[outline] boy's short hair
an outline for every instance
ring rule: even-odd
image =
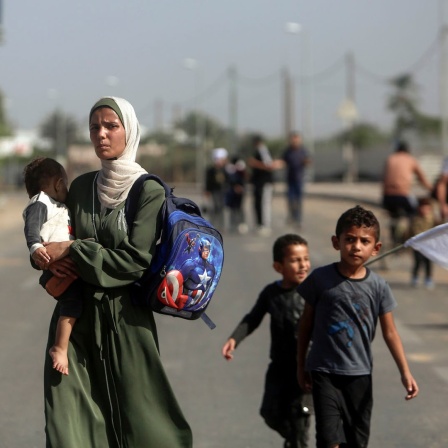
[[[23,173],[25,185],[29,198],[33,197],[45,188],[49,184],[50,180],[56,176],[62,177],[65,173],[64,167],[54,159],[45,157],[38,157],[25,166]]]
[[[285,254],[285,250],[287,246],[294,245],[303,245],[308,246],[308,242],[302,237],[296,234],[287,234],[280,237],[274,242],[273,249],[273,262],[283,262]]]
[[[374,231],[375,235],[375,241],[378,241],[380,237],[380,224],[375,216],[372,211],[364,209],[364,208],[358,205],[343,213],[338,220],[336,226],[336,236],[339,237],[343,232],[349,228],[354,226],[359,228],[364,227],[370,228]]]

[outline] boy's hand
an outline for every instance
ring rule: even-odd
[[[410,375],[408,376],[403,376],[401,380],[403,384],[407,391],[407,394],[405,398],[406,400],[410,400],[418,395],[419,391],[419,388],[414,378]]]
[[[222,352],[223,357],[227,360],[232,360],[233,358],[233,350],[234,352],[236,346],[236,342],[235,339],[231,338],[223,345]]]
[[[312,382],[311,377],[309,373],[301,369],[298,369],[297,376],[297,378],[299,385],[303,392],[308,393],[312,392]]]
[[[32,257],[32,258],[36,264],[40,267],[45,266],[50,260],[50,256],[48,255],[45,247],[39,247],[33,252]]]

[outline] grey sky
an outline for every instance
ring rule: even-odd
[[[172,108],[178,105],[183,112],[194,106],[195,78],[197,91],[208,89],[208,94],[198,106],[224,124],[228,124],[228,86],[226,74],[229,65],[234,64],[241,78],[238,84],[239,107],[238,130],[253,130],[278,136],[282,131],[281,89],[278,72],[287,63],[295,76],[299,73],[299,65],[305,46],[309,57],[303,71],[311,73],[320,73],[333,66],[316,84],[305,109],[298,102],[296,124],[302,128],[302,110],[311,111],[314,135],[327,134],[343,126],[336,112],[345,95],[345,65],[334,66],[351,49],[359,66],[375,75],[392,76],[409,71],[436,39],[440,20],[440,2],[446,0],[161,0],[79,0],[72,2],[61,0],[3,0],[4,43],[0,48],[0,86],[7,99],[7,113],[17,128],[26,129],[34,128],[58,105],[85,123],[89,108],[99,96],[110,94],[124,97],[133,104],[143,125],[152,128],[155,121],[154,104],[157,99],[163,101],[163,120],[166,125],[172,120]],[[378,79],[356,71],[356,97],[360,118],[385,127],[390,126],[390,117],[385,108],[388,89]],[[439,58],[436,51],[413,72],[421,88],[421,108],[428,113],[439,114]],[[300,22],[303,31],[300,35],[285,33],[286,22]],[[186,57],[195,58],[199,64],[196,73],[183,66]],[[296,93],[300,98],[300,85],[296,85]]]

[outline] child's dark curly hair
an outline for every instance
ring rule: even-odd
[[[49,185],[50,181],[55,177],[63,177],[65,173],[63,166],[60,163],[53,159],[45,157],[38,157],[24,167],[23,174],[25,185],[29,198],[33,197]]]
[[[308,242],[302,237],[296,234],[287,234],[280,237],[274,242],[273,249],[273,258],[274,262],[283,262],[285,255],[285,250],[287,246],[294,245],[303,245],[308,246]]]
[[[358,205],[343,213],[338,220],[336,226],[336,235],[338,238],[341,234],[343,232],[349,228],[354,226],[359,228],[364,227],[370,228],[374,231],[375,235],[375,241],[378,241],[380,237],[380,226],[378,221],[373,212],[369,211]]]

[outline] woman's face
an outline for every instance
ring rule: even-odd
[[[93,112],[90,122],[90,140],[94,146],[97,157],[102,160],[108,160],[120,157],[124,150],[126,145],[126,131],[117,114],[110,107],[101,107]]]

